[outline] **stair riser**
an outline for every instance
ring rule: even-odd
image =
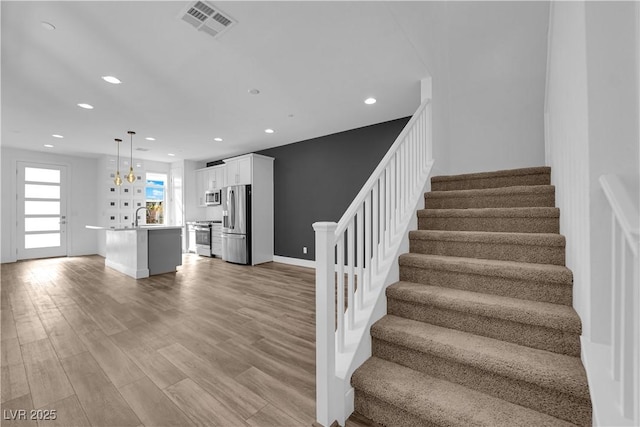
[[[532,233],[559,233],[559,218],[548,218],[544,217],[536,218],[511,218],[507,217],[501,218],[492,218],[428,217],[418,217],[418,229],[423,230],[447,230],[470,231],[505,232]]]
[[[405,281],[430,285],[505,296],[522,299],[568,305],[572,305],[572,291],[571,286],[546,282],[538,282],[529,280],[505,278],[496,276],[485,276],[461,272],[444,271],[442,270],[400,265],[400,280]]]
[[[454,209],[477,208],[498,208],[521,207],[555,207],[555,197],[552,191],[547,193],[522,194],[494,195],[467,197],[430,197],[428,192],[425,196],[425,208],[430,209]]]
[[[428,427],[438,427],[438,425],[429,422],[397,407],[356,389],[355,392],[355,412],[386,426]]]
[[[460,311],[450,310],[435,306],[419,304],[388,297],[387,312],[393,315],[445,327],[464,331],[517,344],[572,356],[580,357],[580,344],[579,335],[545,327],[520,323],[493,317],[487,317]]]
[[[510,176],[479,178],[465,180],[443,181],[431,182],[431,190],[436,191],[461,190],[493,188],[528,185],[550,185],[550,174],[534,174],[530,175]]]
[[[583,426],[591,425],[591,407],[588,401],[553,389],[545,388],[519,380],[502,376],[471,366],[392,344],[373,337],[372,342],[372,355],[399,364],[435,377],[459,384],[502,399]]]
[[[546,264],[565,265],[565,250],[564,246],[546,246],[515,244],[502,244],[479,242],[410,239],[410,252],[415,253],[472,258]]]

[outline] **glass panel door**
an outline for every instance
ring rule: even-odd
[[[66,167],[61,165],[52,165],[18,162],[17,167],[17,196],[17,235],[18,239],[17,252],[17,259],[25,259],[46,257],[67,256],[66,221],[66,201],[64,196],[66,192]]]

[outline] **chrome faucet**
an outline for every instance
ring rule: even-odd
[[[142,206],[138,208],[137,207],[135,214],[135,222],[134,226],[137,228],[139,226],[138,221],[138,212],[142,209],[144,209],[148,211],[148,208],[146,206]]]

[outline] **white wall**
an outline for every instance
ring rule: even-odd
[[[452,174],[544,165],[544,122],[543,115],[549,3],[543,2],[457,2],[404,2],[390,3],[389,7],[408,38],[418,48],[416,52],[425,67],[425,77],[431,75],[433,82],[434,174]]]
[[[95,224],[96,218],[97,195],[95,191],[98,161],[92,158],[78,157],[2,147],[1,188],[2,210],[1,236],[1,262],[12,262],[16,261],[16,176],[16,161],[38,162],[52,164],[66,165],[68,169],[69,188],[68,209],[67,247],[69,256],[75,256],[93,254],[97,254],[97,231],[85,229],[86,224]]]
[[[636,66],[639,45],[636,36],[636,2],[587,2],[585,6],[589,110],[590,192],[592,283],[592,341],[605,343],[609,342],[610,331],[608,324],[610,291],[608,227],[602,227],[610,221],[609,208],[598,181],[601,175],[614,173],[620,175],[629,188],[636,188],[639,172],[638,155],[639,145],[638,124],[639,112],[637,103],[638,77]],[[632,198],[637,208],[639,202],[636,192]]]
[[[416,46],[425,46],[415,51],[424,65],[424,74],[419,78],[432,77],[432,104],[433,134],[434,144],[433,149],[434,167],[433,171],[434,175],[445,174],[449,172],[449,102],[448,41],[446,35],[446,10],[447,6],[445,2],[389,2],[388,6],[397,22],[403,29],[408,39]],[[416,99],[416,107],[420,100]]]
[[[620,175],[629,188],[636,206],[640,203],[637,194],[639,170],[638,99],[638,78],[636,66],[639,45],[636,36],[636,4],[629,2],[560,2],[553,5],[550,16],[549,70],[547,93],[548,127],[547,162],[552,168],[552,178],[557,187],[557,204],[561,209],[561,232],[567,236],[567,265],[574,271],[574,306],[583,320],[583,335],[592,342],[608,343],[610,331],[608,321],[610,314],[609,237],[609,209],[598,180],[601,175],[613,173]]]
[[[544,124],[543,114],[547,44],[548,2],[447,2],[447,14],[446,37],[448,42],[449,126],[450,173],[463,173],[544,165]]]
[[[590,311],[589,292],[591,280],[590,244],[589,181],[589,118],[587,88],[585,7],[583,2],[560,2],[552,6],[549,33],[549,57],[546,108],[548,116],[547,127],[548,138],[546,142],[548,155],[547,163],[552,169],[552,182],[556,187],[556,204],[561,210],[561,232],[567,238],[566,264],[574,273],[574,307],[583,321],[583,335],[590,336]]]
[[[184,182],[185,190],[184,188],[185,206],[185,220],[188,222],[199,220],[204,220],[206,217],[206,208],[198,206],[198,199],[199,195],[195,192],[197,188],[195,170],[205,167],[205,162],[184,161],[183,167],[184,173]]]

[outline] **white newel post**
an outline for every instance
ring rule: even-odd
[[[323,426],[329,427],[336,418],[336,399],[340,397],[335,395],[335,333],[335,292],[334,265],[335,231],[338,223],[332,222],[315,222],[313,226],[315,234],[316,282],[316,421]]]

